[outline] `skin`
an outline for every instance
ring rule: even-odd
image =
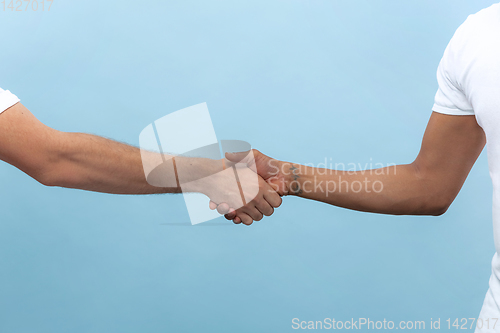
[[[198,192],[207,195],[215,204],[226,203],[232,207],[241,207],[241,193],[231,185],[228,172],[221,172],[226,165],[230,165],[230,161],[175,157],[177,170],[183,170],[182,174],[195,180],[180,188],[175,181],[175,174],[167,169],[160,177],[173,179],[168,186],[159,187],[150,185],[145,177],[140,149],[121,143],[90,134],[61,132],[44,125],[20,102],[0,114],[0,159],[16,167],[46,186],[55,186],[116,194],[141,194]],[[258,184],[252,189],[256,197],[239,210],[240,214],[251,216],[252,220],[259,220],[265,215],[270,215],[281,203],[281,198],[266,181],[259,177],[248,167],[239,172],[240,183],[245,184],[258,177]],[[219,213],[226,213],[230,210],[224,206],[218,207]],[[163,155],[168,159],[173,156]]]
[[[441,215],[447,210],[460,190],[471,168],[485,145],[485,135],[473,116],[451,116],[433,112],[429,121],[418,157],[410,164],[396,166],[372,173],[335,171],[303,166],[273,159],[254,149],[254,159],[246,161],[250,169],[256,170],[260,176],[257,197],[236,211],[229,208],[239,206],[232,198],[240,196],[227,186],[228,181],[222,176],[210,177],[208,182],[198,182],[191,188],[182,190],[203,193],[212,199],[211,208],[216,208],[236,223],[250,224],[272,214],[281,203],[280,196],[294,195],[354,210],[397,215]],[[118,194],[181,193],[179,186],[159,187],[150,185],[145,178],[139,149],[97,136],[80,133],[66,133],[47,127],[35,118],[23,104],[19,103],[0,114],[0,159],[17,167],[44,185],[55,186]],[[220,169],[221,161],[187,159],[177,159],[178,166],[197,179],[207,174],[213,174]],[[378,193],[362,187],[360,191],[332,190],[342,188],[346,183],[350,186],[356,182],[374,184],[377,180],[383,184],[383,190]],[[227,154],[228,161],[238,161],[242,158],[237,154]],[[325,182],[325,186],[318,188],[313,183]]]
[[[254,151],[255,160],[249,163],[254,163],[260,176],[264,179],[281,195],[292,195],[323,202],[337,206],[359,211],[397,215],[431,215],[436,216],[445,213],[459,192],[473,165],[484,147],[486,140],[482,128],[478,125],[474,116],[461,116],[447,115],[433,112],[426,128],[419,154],[412,163],[373,170],[372,172],[361,171],[357,172],[339,171],[309,167],[293,163],[275,160],[257,151]],[[242,210],[237,210],[226,214],[226,218],[238,223],[244,222],[248,225],[251,217]],[[378,181],[384,186],[380,192],[375,192],[371,186],[358,186],[362,184],[373,184]],[[229,160],[237,159],[238,155],[226,155]],[[324,185],[321,189],[313,185],[322,181]],[[375,188],[380,191],[380,185]],[[325,183],[329,184],[328,190]]]

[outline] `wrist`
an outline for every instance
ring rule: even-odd
[[[223,170],[223,164],[222,160],[216,160],[205,158],[181,158],[177,165],[182,192],[192,192],[201,193],[207,195],[212,187],[217,183],[217,174]]]
[[[301,178],[302,174],[301,173],[300,165],[288,162],[284,162],[280,161],[279,163],[280,167],[280,171],[282,179],[284,195],[298,195],[302,193]]]

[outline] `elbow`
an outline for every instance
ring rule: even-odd
[[[78,177],[78,173],[75,169],[74,164],[66,159],[62,156],[55,155],[53,158],[40,165],[38,169],[35,173],[30,175],[41,184],[48,187],[60,187],[73,188],[78,187],[78,185],[82,180]]]
[[[63,152],[64,146],[64,133],[46,127],[43,131],[35,133],[29,147],[9,156],[8,162],[22,171],[33,179],[46,186],[58,186],[65,181],[63,179],[72,173],[65,172],[65,167],[68,163],[67,158]]]
[[[458,193],[455,186],[449,186],[449,183],[443,183],[436,179],[436,177],[431,175],[434,173],[426,172],[426,169],[421,168],[415,161],[410,165],[413,167],[415,178],[417,182],[416,198],[418,203],[416,209],[416,215],[440,216],[446,213]]]
[[[441,202],[435,202],[437,201],[432,202],[425,200],[426,201],[414,202],[416,203],[411,210],[407,210],[398,215],[405,215],[426,216],[440,216],[446,213],[451,204],[445,201]]]
[[[434,209],[430,211],[429,215],[434,216],[440,216],[447,212],[449,205],[443,205],[441,206],[435,207]]]
[[[50,187],[63,186],[69,173],[66,171],[68,164],[63,155],[59,150],[58,147],[51,147],[51,149],[47,149],[44,153],[35,160],[31,161],[31,164],[25,172],[41,184]]]
[[[41,184],[45,186],[52,187],[77,188],[82,188],[83,184],[87,181],[86,177],[82,175],[74,161],[66,156],[67,155],[57,152],[56,152],[43,163],[41,163],[37,170],[33,174],[29,174]]]
[[[58,171],[59,168],[57,163],[53,161],[45,161],[35,167],[35,169],[28,173],[29,175],[41,184],[45,186],[51,187],[60,186],[61,182],[61,175],[62,173]]]
[[[439,199],[435,198],[432,202],[428,203],[426,211],[426,215],[435,216],[440,216],[446,213],[449,208],[451,205],[454,199],[454,197],[450,199],[442,196]]]
[[[58,186],[58,180],[49,172],[41,172],[34,175],[30,175],[41,184],[48,187],[53,187]]]

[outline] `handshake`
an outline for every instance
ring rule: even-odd
[[[249,152],[235,153],[226,153],[226,159],[222,161],[224,165],[234,167],[238,176],[238,185],[239,193],[235,193],[234,189],[229,191],[227,186],[228,182],[223,179],[216,180],[217,184],[214,186],[208,186],[206,194],[210,199],[210,209],[217,209],[218,212],[225,215],[226,219],[231,220],[237,224],[251,225],[255,221],[259,221],[265,216],[269,216],[274,213],[274,209],[279,207],[282,202],[282,196],[290,194],[290,182],[287,173],[283,172],[283,168],[286,168],[286,164],[280,161],[271,158],[254,149]],[[248,202],[244,199],[248,198]]]
[[[256,221],[260,221],[263,217],[272,215],[275,209],[281,205],[283,196],[299,192],[297,169],[290,164],[273,159],[261,153],[257,150],[250,150],[245,152],[231,153],[226,153],[225,158],[215,159],[183,156],[161,155],[161,160],[157,153],[142,151],[142,158],[147,181],[151,185],[165,188],[166,192],[199,193],[206,195],[210,200],[210,209],[215,210],[237,224],[241,223],[249,225]]]

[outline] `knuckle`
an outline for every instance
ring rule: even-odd
[[[251,203],[255,206],[258,206],[262,204],[264,200],[262,199],[264,198],[262,198],[258,196],[259,197],[254,198]]]

